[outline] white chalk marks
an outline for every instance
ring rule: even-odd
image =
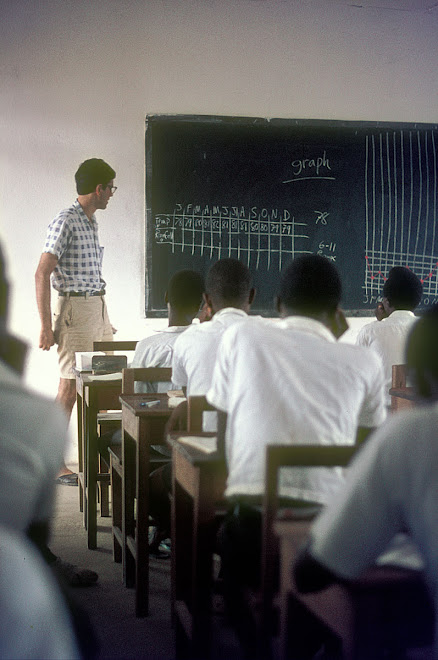
[[[191,254],[203,255],[207,250],[210,258],[234,257],[246,262],[248,266],[258,270],[261,265],[268,270],[274,268],[281,270],[285,259],[289,260],[302,253],[310,252],[308,241],[307,223],[299,221],[286,209],[215,205],[177,204],[172,214],[160,213],[155,215],[155,243],[169,245],[172,253],[190,250]]]
[[[438,251],[436,243],[437,202],[438,182],[437,159],[437,131],[397,130],[379,132],[366,136],[364,184],[365,204],[365,230],[364,303],[372,303],[378,300],[384,282],[391,267],[400,265],[408,267],[422,280],[424,293],[422,304],[427,305],[438,301]]]

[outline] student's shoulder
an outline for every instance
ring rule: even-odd
[[[375,320],[365,324],[359,331],[357,337],[357,342],[360,344],[375,337],[378,334],[382,327],[382,321]]]
[[[382,369],[382,362],[380,357],[377,352],[364,345],[352,344],[345,342],[337,342],[333,344],[334,349],[346,364],[350,364],[353,368],[360,369],[366,372],[373,372]]]

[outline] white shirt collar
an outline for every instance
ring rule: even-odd
[[[337,341],[336,339],[329,329],[321,322],[308,317],[298,316],[289,316],[279,321],[278,325],[284,329],[291,329],[310,334],[312,334],[332,343]]]
[[[408,310],[394,310],[389,316],[381,320],[383,321],[387,321],[388,319],[405,318],[415,318],[415,314],[412,311]]]
[[[178,333],[182,332],[191,326],[189,325],[185,325],[187,326],[168,326],[163,329],[157,330],[154,331],[160,333],[162,332],[173,333]]]
[[[240,316],[240,317],[244,318],[248,316],[246,312],[240,309],[232,307],[225,307],[227,308],[223,308],[219,311],[214,314],[212,321],[219,320],[224,317],[228,315]]]

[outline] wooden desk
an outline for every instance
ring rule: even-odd
[[[167,440],[172,449],[173,474],[172,521],[172,612],[176,627],[176,658],[189,657],[193,660],[197,658],[204,660],[208,657],[211,645],[212,587],[213,566],[212,561],[216,536],[215,521],[219,503],[224,506],[223,499],[226,477],[225,461],[216,454],[208,454],[178,442],[177,438],[186,435],[203,435],[210,436],[215,434],[199,434],[177,432],[168,435]]]
[[[114,529],[114,533],[122,547],[123,580],[126,586],[131,587],[135,585],[136,591],[135,610],[138,617],[147,616],[149,607],[149,546],[148,539],[149,517],[149,493],[150,445],[164,444],[164,431],[165,425],[172,411],[168,404],[169,398],[167,393],[161,394],[152,393],[148,394],[120,395],[122,411],[122,530]],[[158,405],[149,408],[143,405],[145,402],[160,400]],[[134,505],[136,499],[136,517],[134,513]]]
[[[419,398],[415,391],[414,387],[404,387],[400,388],[390,388],[389,393],[391,397],[391,412],[395,412],[404,409],[415,407],[419,403]]]
[[[431,603],[420,573],[395,567],[372,567],[360,578],[346,585],[334,584],[319,592],[301,595],[297,590],[292,576],[292,566],[296,556],[309,531],[309,524],[278,520],[274,525],[274,530],[280,541],[280,632],[279,659],[286,660],[289,656],[289,640],[293,640],[294,628],[301,608],[310,613],[331,630],[336,632],[342,643],[342,658],[350,660],[376,660],[384,657],[385,650],[392,646],[393,657],[404,657],[402,650],[431,644],[433,639],[434,619]]]
[[[76,371],[76,389],[78,424],[78,480],[80,509],[84,515],[84,525],[87,530],[87,541],[89,549],[95,549],[97,545],[97,482],[99,477],[98,468],[98,452],[97,415],[100,410],[120,409],[121,379],[109,380],[96,380],[91,377],[91,373]]]

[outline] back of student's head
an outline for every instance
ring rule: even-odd
[[[430,386],[430,378],[436,381],[435,386],[438,389],[438,304],[435,304],[422,315],[414,324],[408,338],[406,348],[406,362],[409,369],[413,372],[415,382],[420,394],[425,397],[430,397],[432,393]]]
[[[423,289],[421,281],[412,271],[405,267],[401,266],[396,266],[391,269],[383,287],[383,296],[388,299],[389,305],[397,310],[408,310],[412,311],[417,307],[421,300]]]
[[[317,314],[325,312],[333,313],[341,302],[342,286],[339,274],[333,263],[326,258],[319,255],[310,254],[300,256],[295,259],[283,270],[280,283],[279,298],[281,304],[288,310],[295,313],[308,314]]]
[[[239,307],[245,305],[249,300],[252,284],[252,279],[251,274],[247,266],[238,260],[230,258],[225,258],[216,262],[209,270],[206,278],[205,289],[206,292],[214,302],[218,303],[220,307],[230,306],[231,307]]]
[[[167,300],[173,309],[183,312],[194,312],[194,315],[199,310],[202,300],[202,296],[204,289],[204,282],[200,273],[192,270],[180,270],[173,275],[169,281],[167,293]]]

